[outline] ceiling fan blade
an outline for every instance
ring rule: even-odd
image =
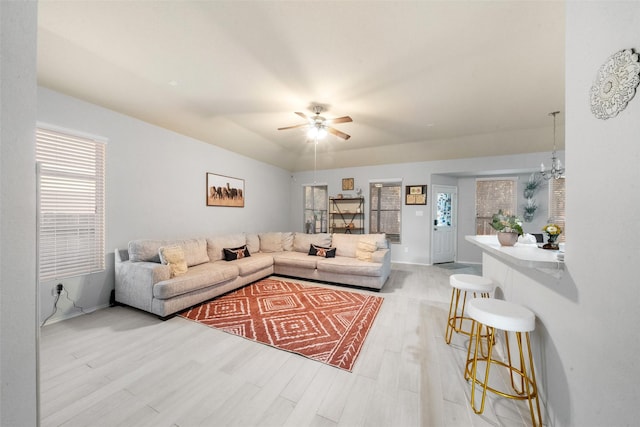
[[[327,120],[328,123],[340,123],[351,122],[353,121],[351,117],[349,116],[343,116],[345,117],[341,117]]]
[[[302,124],[290,126],[278,128],[277,130],[284,130],[298,128],[304,127],[308,127],[310,125],[307,123],[303,124]]]
[[[308,116],[301,112],[295,112],[295,114],[301,117],[306,120],[310,120]]]
[[[348,140],[350,137],[351,136],[347,134],[336,129],[331,127],[327,127],[326,130],[330,133],[345,140]]]

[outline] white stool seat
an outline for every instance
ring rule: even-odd
[[[490,293],[494,290],[495,286],[492,280],[482,276],[467,274],[455,274],[450,276],[449,284],[452,288],[452,292],[445,336],[446,343],[450,344],[454,332],[470,336],[470,328],[472,320],[465,314],[465,308],[468,292],[471,298],[488,298]],[[466,327],[462,324],[466,324]]]
[[[494,289],[494,285],[492,280],[482,276],[467,274],[455,274],[450,276],[450,286],[463,291],[470,292],[491,293]]]
[[[507,301],[489,298],[470,300],[467,305],[467,315],[471,318],[487,326],[493,327],[504,331],[519,332],[529,332],[535,330],[535,314],[528,309],[524,307]]]

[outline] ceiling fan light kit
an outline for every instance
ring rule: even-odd
[[[311,139],[316,141],[325,137],[329,134],[334,135],[342,139],[347,140],[351,137],[347,134],[332,127],[328,124],[344,123],[353,121],[350,116],[345,116],[333,119],[327,119],[320,115],[324,110],[323,106],[317,105],[313,107],[314,116],[309,117],[305,113],[299,112],[295,112],[295,114],[307,120],[307,123],[277,128],[280,130],[284,130],[308,127],[307,136]]]

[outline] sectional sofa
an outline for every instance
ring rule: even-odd
[[[131,306],[154,314],[162,318],[166,318],[180,311],[273,274],[296,277],[379,290],[383,287],[390,274],[391,255],[388,242],[384,234],[308,234],[293,232],[271,232],[267,233],[237,233],[217,236],[177,240],[136,240],[129,242],[128,249],[115,249],[115,302]]]

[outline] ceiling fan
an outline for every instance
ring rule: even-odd
[[[353,121],[351,117],[347,116],[331,119],[327,119],[320,115],[324,110],[324,107],[320,105],[313,106],[313,111],[315,115],[310,117],[301,112],[296,112],[294,113],[308,121],[307,123],[296,125],[278,128],[278,130],[283,130],[307,127],[309,128],[308,135],[311,139],[322,138],[328,133],[332,134],[345,140],[349,139],[351,136],[328,125],[332,124],[351,122]]]

